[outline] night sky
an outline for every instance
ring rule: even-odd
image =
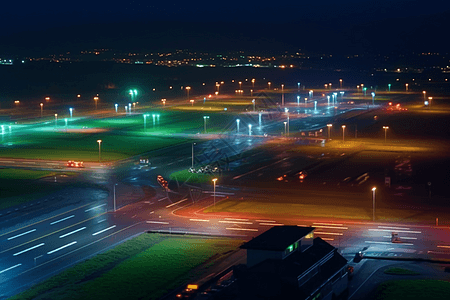
[[[194,45],[199,43],[202,35],[209,36],[216,32],[234,43],[238,40],[254,39],[253,41],[272,39],[298,48],[303,43],[288,41],[296,36],[311,39],[311,44],[320,44],[322,48],[326,48],[322,38],[326,35],[334,43],[339,41],[340,35],[345,44],[365,45],[371,48],[370,37],[379,40],[384,35],[390,44],[400,38],[397,46],[414,37],[414,31],[428,38],[431,44],[437,44],[435,40],[443,30],[445,20],[450,10],[450,1],[430,0],[425,2],[420,0],[386,0],[376,1],[370,0],[360,1],[350,0],[332,1],[328,0],[316,1],[249,2],[237,1],[189,1],[168,3],[161,1],[92,1],[82,0],[74,2],[53,1],[15,2],[2,3],[0,15],[1,36],[11,37],[1,43],[0,47],[10,44],[19,44],[23,47],[30,46],[23,41],[34,38],[33,43],[39,42],[32,32],[45,32],[39,40],[46,44],[61,42],[67,44],[68,37],[73,40],[74,33],[78,43],[82,41],[84,33],[88,41],[95,40],[106,45],[110,41],[102,42],[109,30],[101,26],[112,25],[111,30],[117,31],[115,24],[128,23],[118,35],[128,35],[127,43],[133,35],[147,40],[154,38],[155,44],[169,42],[170,46],[178,47],[178,44],[159,38],[157,32],[162,32],[177,22],[164,36],[173,35],[173,39],[179,40],[188,37]],[[180,23],[197,24],[207,24],[207,28],[185,27],[179,37],[176,33]],[[151,24],[144,33],[141,25],[134,27],[128,24],[137,22]],[[45,37],[51,30],[57,30],[51,41]],[[232,37],[227,36],[227,25],[236,35]],[[215,29],[210,24],[221,22],[220,28]],[[192,35],[192,31],[198,32],[198,36]],[[428,31],[433,31],[434,35],[429,36]],[[65,34],[62,29],[70,28]],[[94,23],[96,28],[88,27]],[[114,42],[121,43],[120,38]]]

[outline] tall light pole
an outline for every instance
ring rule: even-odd
[[[146,129],[146,117],[150,116],[148,115],[150,114],[143,114],[144,122],[144,132]]]
[[[194,100],[192,99],[188,101],[190,101],[193,107],[194,104]]]
[[[373,206],[373,221],[375,221],[375,197],[376,187],[373,187],[372,190]]]
[[[429,107],[431,107],[431,104],[433,97],[428,97],[429,103]]]
[[[385,132],[385,142],[386,144],[387,136],[387,130],[390,128],[387,126],[383,126],[383,128]]]
[[[340,87],[341,89],[343,85],[343,79],[339,79]]]
[[[346,125],[342,125],[341,128],[342,126],[343,134],[343,143],[345,140],[345,131]]]
[[[251,136],[251,131],[252,125],[250,124],[248,125],[249,131],[249,136]]]
[[[239,133],[239,129],[240,119],[236,119],[237,127],[237,133]]]
[[[161,100],[163,104],[164,107],[165,105],[166,101],[165,97],[164,99],[161,99]]]
[[[313,90],[310,90],[309,93],[309,98],[312,98],[313,96]]]
[[[261,122],[262,124],[262,114],[263,113],[259,112],[259,129],[261,129],[261,124],[262,126]]]
[[[118,104],[113,105],[115,106],[115,112],[118,113]]]
[[[426,91],[422,91],[424,99],[425,102],[426,100]]]
[[[41,118],[43,117],[43,103],[40,103],[40,106]]]
[[[253,79],[251,80],[252,84],[252,88],[254,89],[255,79]]]
[[[252,100],[253,107],[253,111],[255,111],[255,99]]]
[[[58,114],[55,113],[54,117],[55,115],[55,127],[57,127],[57,121],[58,117],[57,119],[58,115]]]
[[[192,143],[192,166],[190,167],[194,168],[194,145],[197,143]]]
[[[206,120],[209,119],[209,116],[203,116],[204,120],[204,132],[206,135]]]
[[[391,89],[391,84],[388,84],[388,90],[390,93]]]
[[[374,107],[374,103],[375,93],[374,92],[371,93],[372,99],[372,104]]]
[[[405,85],[405,90],[408,91],[409,85],[407,82]]]
[[[131,102],[130,104],[129,102],[128,107],[129,114],[131,114]]]
[[[189,101],[189,92],[191,88],[192,87],[188,86],[186,88],[187,94],[187,98]]]
[[[327,95],[327,104],[329,107],[330,103],[330,97],[331,96]]]
[[[271,83],[271,82],[268,82],[268,88],[270,91]]]
[[[287,136],[289,136],[289,124],[290,126],[289,121],[289,113],[286,109],[287,119]]]
[[[119,184],[115,183],[117,184],[114,184],[113,189],[113,196],[114,204],[113,202],[114,208],[114,212],[116,212],[116,186]]]
[[[68,123],[68,119],[66,118],[64,118],[66,131],[67,132]]]
[[[298,82],[298,94],[300,90],[300,82]]]
[[[72,121],[73,112],[73,108],[69,108],[70,116],[70,117]]]
[[[101,146],[102,140],[98,139],[100,140],[97,140],[97,141],[99,145],[99,164],[101,161]]]
[[[286,121],[282,123],[284,123],[284,125],[285,137],[287,134],[287,122]]]
[[[297,106],[299,106],[299,104],[300,96],[297,96]]]
[[[281,85],[282,89],[282,107],[284,107],[284,84]]]
[[[212,179],[214,187],[214,208],[215,210],[216,195],[216,191],[215,193],[216,188],[216,184],[217,178],[213,178],[215,179]]]
[[[237,82],[239,83],[239,90],[243,89],[242,88],[242,82],[241,81]]]
[[[97,110],[97,106],[98,108],[97,102],[99,98],[96,96],[94,97],[95,107],[96,111]]]
[[[331,137],[330,135],[330,132],[332,125],[333,124],[327,124],[328,132],[328,137],[329,141]]]

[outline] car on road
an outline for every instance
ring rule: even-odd
[[[84,168],[84,165],[82,161],[75,161],[69,160],[66,165],[67,167],[76,168]]]

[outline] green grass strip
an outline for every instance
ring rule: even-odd
[[[448,299],[450,292],[450,282],[438,280],[399,280],[397,281],[391,281],[380,284],[376,291],[374,299],[377,300],[396,300],[400,299],[417,300],[429,299],[440,300]]]

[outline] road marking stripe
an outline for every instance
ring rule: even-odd
[[[222,220],[218,222],[220,223],[224,223],[239,224],[246,224],[250,225],[254,223],[250,222],[246,222],[236,221],[225,221]]]
[[[323,225],[336,226],[343,226],[343,224],[339,224],[329,223],[313,223],[313,226],[315,224],[319,225]]]
[[[90,208],[84,211],[87,212],[92,210],[106,205],[107,204],[104,204],[100,205]]]
[[[86,227],[82,227],[78,229],[73,231],[60,236],[59,238],[63,238],[70,235],[80,231],[86,229]]]
[[[168,222],[156,221],[146,221],[146,223],[150,223],[161,224],[170,224]]]
[[[0,163],[16,163],[13,161],[0,161]]]
[[[107,220],[108,219],[101,219],[103,220],[99,220],[97,223],[97,224],[103,222]]]
[[[257,222],[269,223],[270,222],[276,223],[276,221],[270,220],[254,220]]]
[[[320,225],[318,226],[316,225],[313,227],[317,228],[321,228],[336,229],[341,229],[346,230],[349,228],[347,227],[341,227],[325,226]]]
[[[331,235],[341,236],[344,234],[340,233],[324,232],[314,232],[314,234],[318,234]]]
[[[225,218],[225,220],[240,221],[249,221],[249,219],[241,219],[229,218]]]
[[[55,221],[49,224],[52,225],[53,225],[66,220],[74,217],[76,215],[72,215],[70,216],[69,216],[65,218]]]
[[[417,238],[413,237],[398,237],[401,239],[406,239],[417,240]],[[391,239],[393,237],[391,236],[384,236],[382,237]]]
[[[410,233],[421,234],[421,232],[419,231],[407,231],[397,230],[394,232],[399,233]],[[369,229],[369,231],[377,231],[388,232],[392,232],[392,230],[382,229]]]
[[[48,252],[46,253],[49,255],[65,248],[77,243],[77,241],[74,241],[70,243],[56,249]]]
[[[32,230],[25,232],[9,238],[6,240],[11,240],[16,238],[27,234],[32,232],[36,231],[36,229],[32,229]]]
[[[404,230],[408,230],[411,228],[401,227],[396,227],[382,226],[378,226],[378,228],[389,229],[397,229]]]
[[[439,245],[436,247],[441,248],[450,248],[450,246]]]
[[[112,226],[107,228],[92,234],[94,236],[102,233],[108,230],[112,229],[116,227],[116,225],[114,225]]]
[[[158,199],[158,201],[162,201],[168,199],[168,197],[164,197],[160,199]]]
[[[367,243],[383,244],[387,244],[392,245],[394,244],[391,242],[386,242],[370,241],[364,241]],[[398,245],[406,245],[410,246],[414,244],[408,243],[398,243]]]
[[[205,222],[210,222],[210,220],[200,219],[190,219],[190,221],[194,221]]]
[[[15,265],[6,269],[5,269],[1,271],[0,270],[0,274],[10,270],[17,267],[21,266],[23,264],[18,264],[16,265]]]
[[[29,251],[42,246],[46,244],[42,243],[40,244],[39,244],[24,250],[16,253],[12,255],[15,256],[16,256]]]
[[[274,226],[284,226],[284,224],[278,223],[260,223],[259,225]]]
[[[166,208],[168,208],[178,204],[187,200],[188,199],[184,199],[179,201],[175,203],[173,203],[171,204],[166,206]]]
[[[228,230],[232,230],[247,231],[256,231],[254,232],[258,231],[258,229],[254,229],[238,228],[225,228]]]

